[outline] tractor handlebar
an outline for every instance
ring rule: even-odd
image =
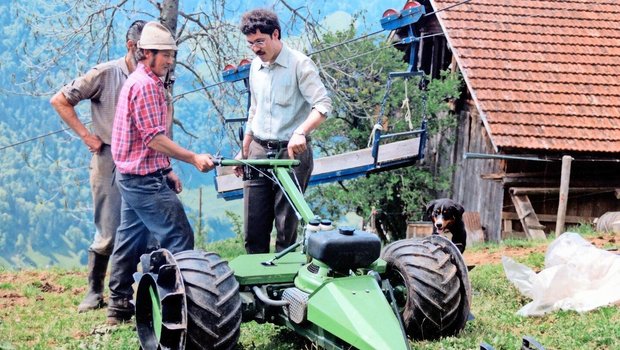
[[[225,159],[220,157],[212,158],[213,163],[217,166],[241,166],[246,165],[258,167],[267,167],[271,168],[282,167],[292,167],[300,165],[300,161],[295,159],[246,159],[242,160],[230,159]]]

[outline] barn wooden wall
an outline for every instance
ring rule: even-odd
[[[569,193],[566,214],[566,228],[581,223],[591,223],[596,218],[609,211],[620,211],[620,201],[616,196],[616,189],[620,187],[620,166],[611,155],[607,155],[607,160],[599,155],[571,154],[576,159],[572,162],[569,188],[588,188],[592,191]],[[560,188],[561,165],[560,161],[546,163],[511,161],[507,165],[507,173],[520,175],[505,177],[502,181],[505,187],[505,193],[503,215],[508,217],[507,213],[514,213],[515,209],[508,192],[510,188]],[[547,235],[554,231],[559,199],[559,193],[540,193],[528,195],[531,204],[538,217],[541,224],[545,226],[544,230]],[[524,231],[517,219],[513,221],[513,230],[518,231]],[[547,154],[548,157],[557,159],[561,158],[562,154]],[[600,160],[583,160],[587,158],[597,158]]]
[[[467,101],[458,115],[458,126],[454,132],[439,134],[430,139],[427,149],[427,159],[432,170],[436,174],[445,169],[452,169],[452,190],[437,194],[438,197],[450,197],[461,203],[467,211],[480,212],[481,223],[485,228],[485,239],[498,242],[501,238],[501,215],[503,199],[503,192],[501,183],[482,179],[481,174],[503,172],[504,162],[500,160],[484,159],[463,159],[463,155],[467,152],[476,153],[495,154],[475,106]]]

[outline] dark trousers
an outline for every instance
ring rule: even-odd
[[[111,270],[109,286],[111,299],[133,299],[133,274],[134,274],[141,255],[147,253],[147,249],[157,248],[152,246],[151,237],[157,240],[160,246],[167,249],[174,254],[181,251],[193,249],[194,245],[193,233],[182,204],[175,193],[168,187],[165,175],[161,173],[154,175],[139,176],[135,175],[125,175],[116,173],[116,183],[122,196],[121,213],[121,221],[115,239],[114,249],[111,259]]]
[[[297,236],[298,219],[295,212],[278,186],[266,177],[244,181],[244,227],[245,247],[248,254],[269,253],[270,235],[275,221],[277,235],[276,240],[276,251],[279,252],[295,243]],[[294,167],[293,171],[303,193],[306,188],[313,169],[313,161],[312,150],[309,143],[307,150],[295,157],[302,162],[298,167]],[[277,158],[288,159],[287,149],[275,150],[268,150],[253,140],[250,145],[248,159],[260,159],[267,158],[267,152],[277,152]]]

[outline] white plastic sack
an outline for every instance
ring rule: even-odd
[[[551,243],[545,256],[545,268],[538,273],[506,256],[502,256],[503,266],[507,277],[523,295],[534,300],[519,310],[517,314],[525,316],[539,316],[560,309],[584,312],[620,301],[620,255],[597,248],[576,233],[566,232]]]

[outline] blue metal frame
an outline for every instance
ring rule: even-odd
[[[389,31],[400,29],[406,27],[407,29],[407,37],[401,39],[401,44],[411,45],[409,60],[409,65],[408,72],[412,72],[417,64],[418,46],[412,44],[419,42],[419,38],[415,36],[413,25],[417,23],[426,13],[425,9],[423,5],[419,5],[385,17],[380,20],[382,28]]]
[[[412,134],[420,134],[420,140],[419,154],[421,160],[424,156],[423,152],[426,144],[426,120],[423,120],[421,129],[415,131],[382,135],[381,126],[382,119],[385,111],[385,107],[391,88],[393,78],[403,78],[408,79],[415,76],[424,76],[424,72],[415,70],[417,66],[418,46],[413,44],[419,42],[419,38],[415,36],[413,25],[417,23],[426,13],[425,9],[423,5],[419,5],[385,17],[380,20],[382,28],[386,30],[395,30],[407,27],[408,37],[401,39],[401,44],[405,44],[410,45],[409,65],[407,71],[403,72],[389,72],[386,86],[386,91],[382,101],[379,115],[374,130],[372,150],[372,154],[376,166],[377,165],[380,141],[384,139],[399,136],[404,136]]]
[[[226,70],[222,71],[222,78],[225,82],[229,82],[233,83],[239,81],[243,81],[245,88],[242,92],[248,94],[246,106],[246,111],[249,110],[251,101],[251,94],[249,84],[249,78],[251,63],[249,63],[240,66],[234,69]],[[242,118],[233,118],[224,120],[225,123],[234,122],[243,122],[247,121],[247,115]]]
[[[425,10],[424,6],[420,5],[402,11],[399,13],[384,17],[380,21],[381,25],[384,30],[394,30],[410,25],[417,23],[421,17],[425,14]]]
[[[226,70],[222,72],[222,77],[225,82],[236,82],[236,81],[249,79],[249,75],[250,69],[251,64],[244,64],[234,69]]]

